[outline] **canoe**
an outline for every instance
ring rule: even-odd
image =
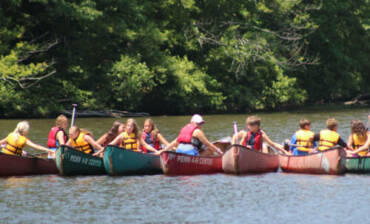
[[[319,152],[307,155],[301,156],[297,156],[279,155],[279,161],[281,169],[285,172],[299,173],[318,174],[343,174],[345,171],[345,152],[343,148],[337,148],[329,150],[323,152]]]
[[[98,175],[106,173],[104,168],[103,159],[99,157],[91,156],[93,155],[82,153],[84,152],[79,151],[67,146],[60,146],[56,153],[56,162],[58,170],[60,175],[66,175],[64,176],[73,175]]]
[[[193,156],[167,151],[161,153],[160,158],[161,164],[164,174],[169,175],[192,175],[207,174],[218,173],[222,172],[222,156]]]
[[[0,176],[18,176],[29,175],[52,174],[57,174],[58,172],[54,159],[31,158],[30,157],[14,156],[0,153]]]
[[[250,149],[247,148],[241,145],[232,145],[227,152],[223,155],[222,160],[222,168],[225,173],[238,174],[262,173],[269,172],[276,172],[279,167],[279,159],[277,154],[265,153]]]
[[[104,166],[107,173],[111,175],[124,175],[147,174],[152,174],[163,173],[160,165],[160,159],[159,155],[155,155],[147,153],[135,152],[130,150],[126,150],[122,148],[112,145],[108,145],[104,152]]]
[[[345,168],[346,166],[346,171],[352,173],[370,173],[370,157],[347,157],[346,159],[346,163]]]

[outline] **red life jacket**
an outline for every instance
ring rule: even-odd
[[[198,128],[197,125],[195,125],[191,123],[189,123],[181,129],[179,136],[177,138],[177,142],[181,143],[190,144],[191,142],[192,136],[194,131]]]
[[[57,138],[56,140],[57,134],[60,131],[62,131],[64,135],[64,139],[65,143],[66,143],[68,139],[67,135],[63,129],[59,127],[55,126],[52,129],[51,127],[50,133],[49,131],[47,146],[50,148],[55,148],[57,147],[56,142],[57,144]]]
[[[142,139],[145,141],[157,150],[161,149],[160,148],[160,143],[158,138],[153,139],[155,138],[154,137],[152,133],[149,133],[150,136],[152,140],[152,143],[146,141],[146,140],[148,133],[147,134],[144,130],[142,133]],[[144,153],[147,153],[147,148],[146,150],[145,146],[142,146],[142,149]]]
[[[246,145],[252,146],[253,149],[260,151],[262,148],[263,139],[262,138],[262,134],[261,130],[258,130],[253,137],[253,133],[249,131],[247,133],[246,137],[245,137],[243,142],[242,143],[243,146],[248,146]],[[248,143],[253,143],[253,139],[254,139],[254,143],[255,144],[251,145]]]

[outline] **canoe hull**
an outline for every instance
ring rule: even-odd
[[[70,147],[66,146],[62,146],[57,149],[56,155],[56,162],[58,170],[60,175],[68,176],[73,175],[100,175],[106,173],[104,167],[102,158],[93,156],[76,150]]]
[[[58,172],[56,165],[54,160],[50,159],[33,158],[17,156],[13,156],[0,153],[0,176],[19,176],[30,175],[53,174],[57,174]]]
[[[107,173],[111,175],[125,175],[148,174],[155,174],[162,173],[162,171],[160,163],[160,159],[159,155],[155,155],[127,150],[120,148],[116,146],[107,146],[104,153],[104,166]]]
[[[281,169],[285,172],[299,173],[318,174],[330,174],[334,175],[343,174],[345,171],[345,152],[343,148],[338,148],[323,152],[319,152],[308,155],[302,156],[295,156],[279,155],[279,161]]]
[[[370,157],[347,157],[346,160],[346,171],[350,173],[370,173]]]
[[[275,172],[279,169],[279,160],[278,155],[259,152],[259,151],[249,149],[243,146],[239,145],[232,145],[227,152],[223,155],[222,162],[223,171],[226,173],[237,174],[249,174],[256,173]]]
[[[161,166],[165,175],[190,175],[209,174],[218,173],[222,172],[222,156],[190,156],[185,154],[181,154],[173,152],[162,152],[160,156]]]

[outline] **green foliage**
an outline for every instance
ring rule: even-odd
[[[71,103],[78,103],[80,108],[99,109],[115,109],[150,112],[156,114],[166,114],[236,112],[279,109],[288,106],[322,101],[327,102],[351,98],[358,94],[369,92],[369,15],[370,5],[368,0],[340,1],[314,1],[292,0],[253,1],[175,0],[152,1],[134,0],[36,0],[30,1],[11,0],[0,2],[0,116],[6,117],[19,116],[47,116],[69,107]]]

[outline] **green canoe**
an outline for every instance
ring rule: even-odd
[[[111,175],[125,175],[148,174],[152,174],[163,173],[160,164],[160,159],[159,155],[155,155],[146,153],[136,152],[129,150],[122,149],[116,146],[109,145],[105,148],[104,157],[104,166],[107,173]]]
[[[347,157],[346,160],[346,168],[347,172],[352,173],[370,173],[370,157]]]
[[[98,175],[106,173],[104,167],[102,158],[93,156],[79,151],[67,146],[60,146],[56,153],[56,162],[60,175],[66,175],[64,176],[73,175]]]

